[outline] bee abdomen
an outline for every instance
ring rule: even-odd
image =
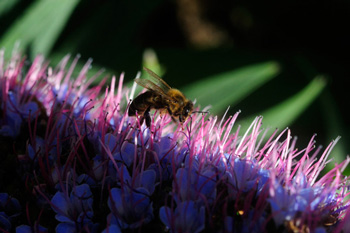
[[[131,103],[129,107],[128,114],[130,116],[135,116],[137,110],[138,115],[143,115],[143,114],[146,110],[146,109],[152,105],[151,99],[153,95],[152,92],[148,91],[137,96]]]

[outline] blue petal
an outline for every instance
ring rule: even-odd
[[[84,225],[92,223],[92,220],[91,220],[93,217],[93,211],[84,211],[86,212],[81,212],[78,217],[77,220],[77,222],[81,224],[82,223],[84,223]]]
[[[6,117],[7,121],[7,125],[3,125],[0,129],[0,135],[7,137],[11,137],[14,138],[18,136],[20,131],[21,123],[22,125],[22,119],[17,115],[19,114],[11,114],[11,116],[8,116]]]
[[[200,231],[204,230],[205,226],[205,209],[203,205],[202,207],[200,207],[199,215],[198,215],[196,220],[195,221],[195,222],[197,226],[197,227],[194,232],[197,233],[202,232]]]
[[[141,182],[140,186],[146,188],[148,190],[148,194],[151,195],[154,191],[155,189],[156,173],[154,170],[147,170],[140,174],[141,176],[142,174]]]
[[[38,230],[35,232],[43,233],[47,233],[48,231],[48,229],[47,228],[40,225],[38,225]]]
[[[6,213],[9,217],[13,217],[19,215],[21,210],[21,207],[19,201],[15,198],[10,197],[7,193],[0,193],[0,209],[5,211]]]
[[[112,225],[108,227],[101,233],[121,233],[121,228],[120,230],[119,226],[115,225]]]
[[[127,145],[123,145],[122,148],[123,149],[122,153],[119,153],[120,160],[124,162],[127,166],[128,167],[130,167],[133,162],[134,158],[134,156],[135,148],[133,144],[125,142],[126,144]]]
[[[305,198],[304,197],[306,196],[298,195],[294,198],[295,205],[294,203],[294,209],[295,211],[299,211],[304,212],[305,210],[309,205],[311,200],[309,200]]]
[[[234,220],[232,217],[228,216],[225,218],[224,224],[225,228],[225,232],[233,232],[233,228]]]
[[[259,193],[263,190],[264,186],[269,179],[270,178],[270,174],[268,170],[262,169],[261,168],[258,172],[258,178],[259,180],[257,190],[258,191],[257,194],[261,194]]]
[[[56,218],[57,221],[67,223],[74,223],[74,221],[69,218],[69,216],[64,215],[60,214],[56,214],[55,218]]]
[[[188,170],[184,168],[179,168],[176,173],[176,179],[179,185],[180,185],[180,189],[179,187],[181,193],[183,192],[187,193],[188,192],[188,188],[190,188],[190,184],[189,186],[188,182],[191,182],[191,177],[189,177]]]
[[[169,134],[167,135],[163,137],[162,137],[160,145],[161,145],[161,149],[160,153],[169,151],[169,148],[171,148],[174,141],[173,138],[173,134]]]
[[[85,212],[89,210],[92,210],[93,200],[91,191],[89,185],[85,184],[83,184],[78,186],[77,186],[74,188],[73,189],[70,196],[70,203],[71,207],[69,208],[74,208],[78,213]]]
[[[88,175],[86,174],[81,174],[77,179],[77,181],[76,179],[77,184],[86,184],[90,186],[92,186],[97,185],[94,179]]]
[[[104,138],[105,142],[105,143],[108,147],[112,153],[113,153],[116,148],[117,143],[117,139],[113,134],[109,133],[107,133]]]
[[[108,199],[108,205],[111,210],[114,210],[112,209],[117,208],[117,211],[122,213],[123,212],[123,201],[121,195],[121,189],[119,188],[112,188],[110,192],[110,197]],[[113,204],[114,206],[111,205]]]
[[[21,107],[21,112],[22,116],[26,119],[29,117],[29,113],[32,117],[38,110],[38,106],[37,103],[33,102],[30,102]],[[34,117],[31,118],[34,119]]]
[[[183,218],[185,223],[193,223],[196,216],[196,210],[194,207],[194,202],[192,201],[186,201],[181,203],[177,206],[177,210],[179,214],[180,218]]]
[[[130,210],[132,207],[132,211],[134,211],[138,216],[146,215],[147,212],[149,212],[148,210],[152,209],[152,205],[150,200],[148,197],[148,191],[145,189],[141,187],[136,189],[136,192],[132,192],[132,196],[129,203]],[[132,204],[131,202],[132,199]]]
[[[321,227],[319,227],[315,229],[314,233],[325,233],[328,232],[324,229],[326,228]]]
[[[9,196],[7,193],[0,193],[0,207],[4,208],[4,207],[8,200]]]
[[[89,185],[85,184],[81,184],[83,185],[76,186],[75,189],[72,190],[71,195],[71,196],[73,195],[79,198],[91,198],[92,196],[92,195]]]
[[[95,176],[98,181],[99,181],[103,178],[104,170],[102,164],[102,160],[101,156],[97,155],[93,158],[93,171]]]
[[[56,233],[76,233],[76,228],[74,224],[70,223],[60,223],[56,228]]]
[[[122,165],[121,168],[122,175],[123,177],[123,181],[127,184],[131,184],[132,180],[131,175],[130,177],[129,171],[128,171],[126,166]],[[120,176],[119,178],[121,178]],[[119,174],[118,175],[119,177]],[[120,175],[121,177],[121,174]]]
[[[55,217],[58,221],[63,222],[70,222],[71,220],[67,217],[70,206],[70,204],[65,197],[65,195],[61,192],[57,192],[53,197],[51,200],[51,201],[53,205],[53,209],[57,214]]]
[[[0,226],[5,230],[10,230],[11,228],[11,221],[10,223],[9,218],[4,212],[0,212]]]
[[[17,227],[16,228],[16,233],[32,233],[32,230],[30,226],[25,225],[21,225]]]
[[[201,173],[203,174],[199,174],[198,182],[196,186],[196,190],[198,191],[206,197],[208,201],[213,202],[216,196],[216,182],[212,179],[215,179],[215,175],[214,171],[207,169],[206,170]]]
[[[176,222],[175,226],[177,231],[183,231],[187,232],[188,231],[192,232],[197,233],[203,230],[205,226],[205,211],[204,206],[199,207],[199,210],[198,208],[193,201],[184,201],[186,202],[179,203],[175,211],[176,212],[175,217],[176,215]]]
[[[29,158],[33,160],[35,156],[36,152],[35,154],[35,151],[31,145],[29,144],[27,148],[28,154],[29,157],[31,157]]]
[[[159,216],[164,225],[166,225],[169,229],[170,227],[169,217],[170,219],[172,215],[173,214],[170,208],[165,206],[162,206],[159,211]]]
[[[111,194],[108,200],[108,205],[111,210],[116,210],[117,213],[113,213],[119,219],[117,219],[119,223],[122,228],[136,228],[143,224],[150,222],[153,218],[153,208],[149,198],[148,197],[148,191],[144,188],[140,187],[135,190],[131,190],[131,189],[123,185],[123,190],[116,188],[111,189]]]

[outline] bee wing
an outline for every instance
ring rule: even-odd
[[[152,71],[149,69],[145,67],[143,69],[149,74],[152,80],[155,84],[163,89],[165,93],[168,93],[166,92],[172,88],[165,82],[165,81]]]
[[[150,80],[146,79],[141,79],[137,78],[139,79],[135,79],[135,82],[139,85],[149,90],[151,90],[157,93],[167,99],[172,99],[166,94],[167,92],[167,90],[163,90],[165,89],[161,87],[156,84]]]

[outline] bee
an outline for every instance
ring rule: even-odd
[[[135,116],[137,111],[137,115],[142,116],[141,121],[141,125],[145,119],[146,123],[146,127],[150,127],[151,121],[150,113],[149,113],[151,109],[156,109],[165,110],[171,117],[174,122],[178,121],[182,124],[186,120],[193,111],[193,105],[192,101],[187,99],[182,92],[176,89],[170,87],[165,81],[152,71],[144,67],[144,70],[150,75],[151,79],[135,79],[135,82],[139,85],[149,90],[137,96],[131,103],[128,112],[128,116]]]

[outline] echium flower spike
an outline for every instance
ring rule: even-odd
[[[157,111],[152,114],[150,128],[141,122],[139,117],[128,117],[127,110],[135,93],[135,85],[130,89],[123,86],[124,72],[119,79],[113,76],[110,84],[105,88],[106,76],[97,86],[91,87],[92,81],[100,76],[101,71],[88,80],[87,75],[92,62],[91,58],[75,79],[74,75],[79,56],[74,57],[72,64],[68,66],[70,56],[66,56],[55,69],[49,67],[42,56],[37,56],[24,74],[25,59],[15,52],[10,62],[3,60],[4,51],[0,50],[0,146],[6,150],[1,154],[0,173],[14,179],[3,179],[0,175],[0,192],[4,198],[0,205],[0,230],[24,232],[35,231],[50,232],[55,230],[59,232],[119,232],[123,230],[140,231],[151,230],[177,232],[313,232],[321,233],[328,232],[344,233],[350,231],[350,224],[349,179],[341,175],[350,160],[346,159],[324,175],[320,175],[326,164],[330,162],[331,152],[338,138],[323,150],[315,145],[314,134],[305,149],[298,150],[296,137],[292,138],[291,129],[277,130],[270,133],[262,128],[263,116],[257,117],[245,132],[235,125],[239,112],[226,118],[227,111],[222,119],[208,114],[193,113],[182,125],[173,123],[170,117]]]

